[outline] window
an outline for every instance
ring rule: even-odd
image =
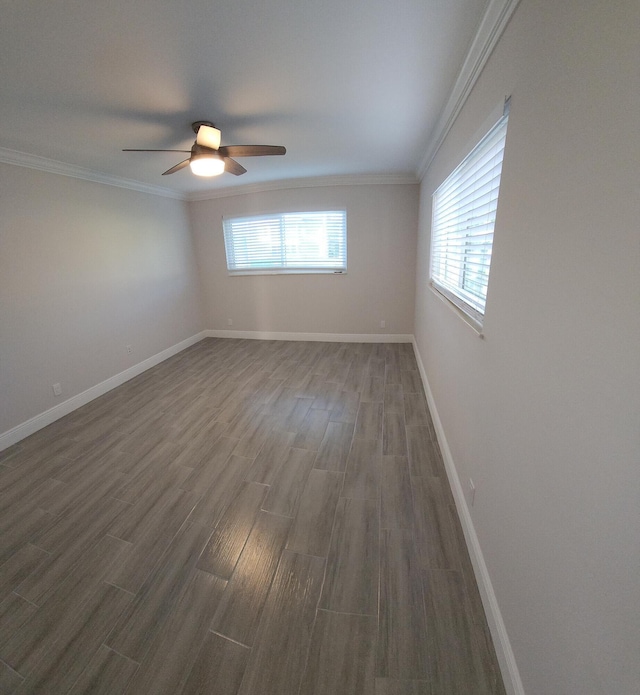
[[[431,250],[431,285],[440,292],[481,326],[484,317],[496,215],[508,116],[508,102],[504,115],[474,149],[442,184],[433,195],[432,239]]]
[[[241,274],[256,273],[344,272],[346,268],[346,211],[324,211],[284,213],[246,217],[224,218],[223,224],[228,270],[232,273]]]

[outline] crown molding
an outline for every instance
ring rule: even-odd
[[[376,174],[372,175],[343,175],[300,178],[257,183],[240,186],[233,186],[207,191],[195,192],[187,195],[187,201],[198,201],[271,191],[280,190],[337,186],[362,185],[418,184],[420,180],[413,174]]]
[[[415,184],[421,181],[462,108],[520,0],[490,0],[447,102],[437,122],[429,145],[415,174],[340,175],[336,176],[311,177],[233,186],[207,191],[187,193],[103,173],[39,156],[0,147],[0,162],[113,186],[149,194],[181,200],[197,201],[270,191],[303,188],[333,186],[391,184]]]
[[[192,201],[204,200],[270,191],[300,188],[357,185],[419,184],[419,179],[413,174],[390,174],[346,175],[312,177],[263,182],[198,192],[186,193],[100,172],[35,155],[0,147],[0,163],[4,163],[118,187],[149,194],[181,200]]]
[[[154,195],[182,200],[186,200],[186,194],[166,188],[147,184],[141,182],[107,174],[39,156],[0,147],[0,162],[66,176]]]
[[[508,23],[520,0],[490,0],[449,98],[434,128],[430,143],[418,169],[419,180],[423,179],[430,165],[470,94],[492,52]]]

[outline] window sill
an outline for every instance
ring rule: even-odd
[[[431,280],[429,286],[432,292],[447,306],[465,323],[473,330],[480,339],[484,339],[483,327],[482,324],[473,317],[467,313],[438,289]]]
[[[265,275],[339,275],[347,275],[347,270],[317,269],[312,269],[270,270],[264,269],[266,270],[248,270],[228,271],[229,276]]]

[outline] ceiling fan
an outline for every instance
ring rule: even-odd
[[[246,173],[246,169],[231,157],[240,157],[278,155],[283,155],[287,152],[284,146],[259,145],[237,145],[221,146],[221,131],[212,123],[208,121],[196,121],[192,125],[196,138],[191,150],[160,149],[123,149],[127,152],[179,152],[190,153],[190,157],[163,172],[163,176],[175,173],[189,165],[193,173],[199,176],[209,177],[218,175],[226,171],[237,176]]]

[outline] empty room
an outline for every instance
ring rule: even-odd
[[[8,0],[2,7],[0,31],[0,695],[638,695],[640,672],[640,7],[638,0],[369,0],[181,0],[113,0],[109,3]]]

